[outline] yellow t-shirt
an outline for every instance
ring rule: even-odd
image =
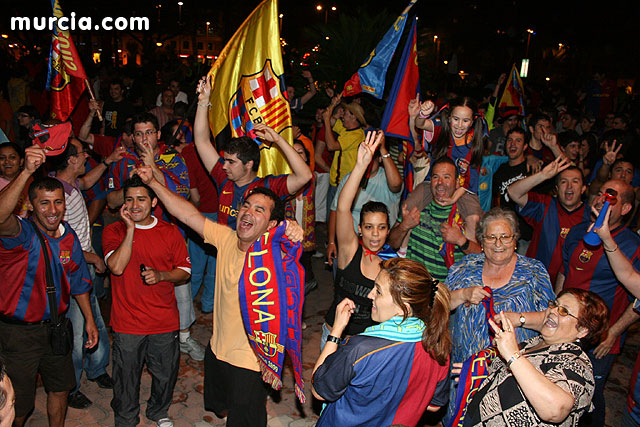
[[[359,128],[351,130],[347,130],[344,126],[341,120],[337,120],[333,127],[333,131],[338,134],[337,140],[342,148],[339,152],[335,150],[330,172],[330,185],[334,186],[338,186],[340,182],[345,175],[353,170],[357,159],[357,153],[359,144],[365,139],[365,133],[363,129]]]
[[[218,248],[213,316],[213,334],[210,341],[211,350],[219,360],[226,362],[234,366],[260,372],[257,357],[250,344],[242,322],[239,300],[239,278],[242,272],[246,254],[238,248],[238,240],[236,232],[228,227],[206,219],[203,233],[205,242]]]

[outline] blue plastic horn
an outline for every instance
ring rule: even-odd
[[[607,212],[610,206],[615,205],[617,201],[617,191],[612,189],[607,189],[604,196],[605,200],[602,207],[594,226],[584,237],[584,242],[588,245],[594,247],[601,245],[601,239],[594,230],[602,226]]]

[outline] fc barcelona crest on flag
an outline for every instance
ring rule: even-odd
[[[229,108],[229,119],[233,137],[248,135],[261,145],[262,141],[258,140],[253,131],[254,123],[264,123],[279,133],[289,126],[289,117],[288,103],[283,93],[280,80],[276,75],[272,67],[271,60],[267,59],[262,69],[257,74],[241,76],[238,89],[231,98]]]

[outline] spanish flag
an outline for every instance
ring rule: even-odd
[[[255,123],[265,123],[283,136],[287,141],[292,142],[291,115],[288,101],[285,96],[284,73],[280,43],[278,19],[277,0],[263,0],[239,28],[224,48],[209,72],[212,77],[213,89],[211,95],[210,123],[213,134],[216,138],[226,131],[230,131],[232,138],[247,135],[254,139],[261,149],[261,159],[258,173],[260,177],[270,174],[285,174],[291,172],[285,157],[277,147],[270,147],[258,140],[253,130]]]
[[[68,31],[62,31],[56,22],[50,50],[49,68],[46,88],[51,92],[51,106],[52,118],[66,121],[70,116],[85,88],[84,83],[87,77],[73,42]],[[52,0],[53,16],[58,20],[64,16],[58,0]]]
[[[516,67],[514,63],[502,96],[498,105],[498,110],[512,107],[516,107],[518,110],[518,115],[525,117],[524,100],[524,92],[523,85]]]

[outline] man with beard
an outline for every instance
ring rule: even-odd
[[[589,210],[581,198],[586,189],[583,180],[582,171],[577,167],[570,164],[569,160],[564,157],[558,157],[555,161],[547,165],[539,172],[516,182],[509,186],[508,195],[518,206],[517,211],[533,229],[533,235],[525,256],[540,260],[546,267],[551,279],[551,283],[555,283],[556,277],[562,266],[562,248],[566,237],[572,227],[589,218]],[[558,196],[545,195],[530,191],[541,183],[556,176],[555,185]]]
[[[408,235],[407,253],[406,257],[423,263],[435,279],[444,282],[448,273],[448,268],[466,254],[480,252],[480,247],[475,240],[475,226],[482,212],[476,197],[465,198],[470,202],[463,201],[464,196],[456,203],[452,203],[452,197],[459,185],[457,168],[453,160],[446,156],[438,159],[433,163],[430,182],[423,182],[411,192],[402,208],[402,221],[396,223],[390,233],[388,241],[393,248],[401,248]]]
[[[172,215],[203,237],[206,243],[214,245],[218,250],[213,319],[213,334],[205,355],[204,401],[206,410],[211,410],[220,418],[227,416],[227,425],[242,426],[266,426],[266,389],[261,378],[257,357],[251,346],[242,322],[239,298],[239,281],[245,261],[247,251],[257,239],[284,219],[284,204],[274,192],[264,187],[258,187],[251,190],[245,198],[237,215],[238,221],[236,231],[208,219],[199,212],[196,207],[172,193],[154,178],[149,167],[143,166],[135,172],[153,189]],[[302,240],[303,230],[294,222],[288,222],[285,234],[290,240],[297,242]]]
[[[594,292],[603,298],[609,309],[609,329],[606,339],[587,353],[593,365],[593,373],[596,385],[593,399],[594,411],[584,415],[580,425],[595,426],[604,426],[605,414],[604,386],[612,365],[621,349],[627,328],[640,317],[633,309],[633,298],[618,280],[604,251],[620,251],[626,258],[631,260],[635,269],[640,271],[640,261],[637,256],[637,250],[640,245],[640,237],[625,225],[627,216],[633,209],[635,196],[633,189],[629,184],[619,180],[610,180],[603,184],[594,202],[594,221],[603,205],[606,191],[610,189],[617,191],[617,203],[609,205],[609,228],[616,244],[614,249],[606,249],[602,244],[596,247],[588,246],[583,239],[592,220],[587,217],[585,221],[573,227],[566,238],[563,251],[563,269],[558,275],[556,283],[556,291],[569,288],[579,288]]]

